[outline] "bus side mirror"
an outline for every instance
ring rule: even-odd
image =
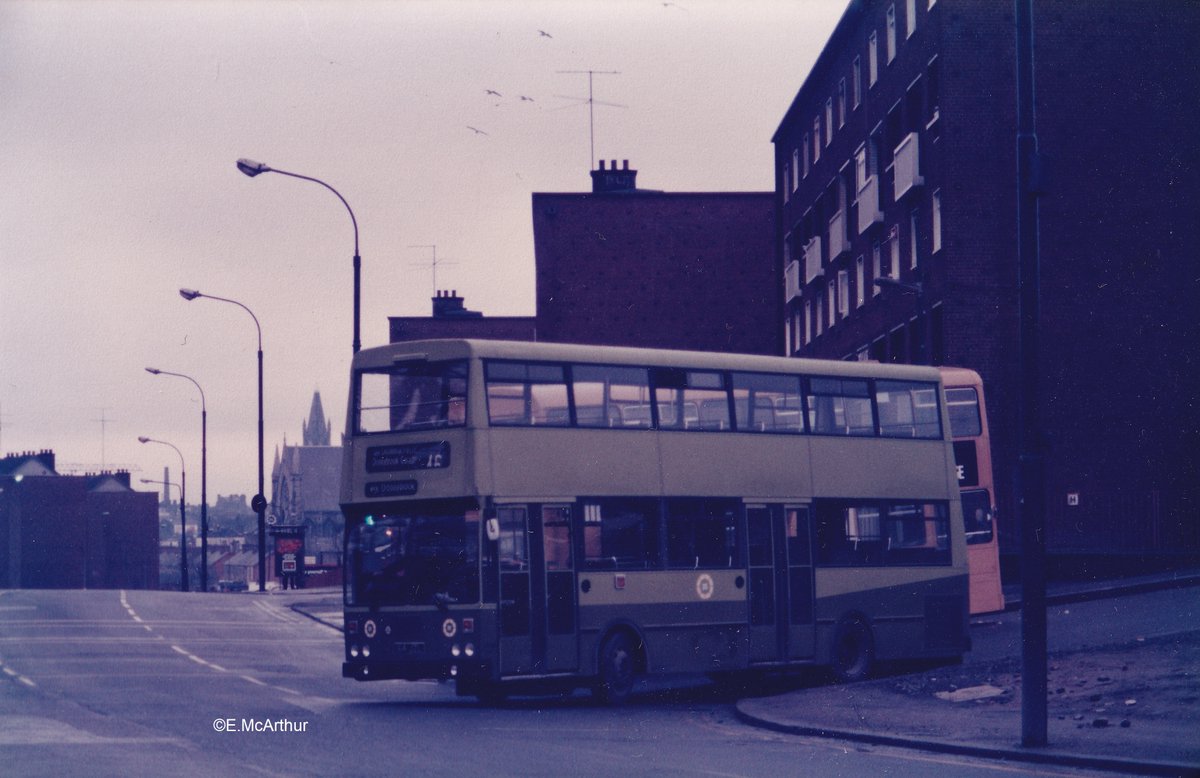
[[[500,527],[498,519],[494,517],[486,520],[485,526],[488,540],[494,542],[500,540]]]

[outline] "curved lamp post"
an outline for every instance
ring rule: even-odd
[[[193,378],[184,374],[148,367],[144,369],[153,375],[163,375],[179,377],[192,382],[196,387],[200,394],[202,406],[202,439],[201,532],[201,553],[200,586],[202,592],[208,592],[207,557],[207,536],[208,532],[206,486],[206,466],[207,456],[206,435],[207,417],[204,391],[198,382]]]
[[[356,218],[345,198],[335,189],[327,183],[319,179],[270,167],[263,163],[243,158],[236,161],[237,169],[249,177],[254,177],[262,173],[272,172],[316,183],[334,193],[346,208],[351,218],[354,234],[353,279],[353,334],[352,349],[355,354],[360,350],[360,292],[361,258],[359,252],[359,238]]]
[[[140,443],[156,443],[168,446],[176,451],[181,461],[180,484],[181,548],[181,592],[189,592],[186,539],[186,514],[185,510],[186,494],[186,473],[183,455],[177,447],[168,442],[142,436],[138,438]]]
[[[260,592],[265,591],[265,546],[266,542],[265,517],[266,499],[264,495],[264,462],[263,455],[264,445],[263,422],[263,356],[261,327],[257,318],[249,307],[237,301],[188,289],[179,289],[179,295],[189,301],[199,298],[205,298],[234,304],[247,312],[253,320],[256,327],[258,342],[257,358],[258,384],[258,447],[257,451],[258,465],[258,479],[257,492],[250,503],[257,516],[258,542],[258,583]]]

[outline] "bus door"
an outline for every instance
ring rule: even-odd
[[[499,584],[498,614],[499,656],[500,673],[506,675],[528,673],[533,671],[531,603],[531,568],[527,506],[498,506],[497,511],[500,533],[497,545]]]
[[[501,533],[499,542],[500,592],[500,672],[508,675],[578,670],[578,652],[574,557],[571,533],[571,505],[498,506],[497,514]]]
[[[813,586],[808,507],[769,505],[747,505],[746,510],[748,541],[748,557],[750,662],[784,661],[813,657],[815,644]]]
[[[535,630],[544,629],[544,635],[540,641],[545,651],[534,658],[541,659],[542,669],[547,672],[575,670],[579,667],[578,654],[575,559],[571,526],[571,505],[542,505],[541,510],[541,567],[544,571],[543,586],[544,596],[534,596],[534,618]],[[539,641],[535,634],[535,648]]]

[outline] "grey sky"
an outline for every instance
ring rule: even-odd
[[[352,223],[338,199],[318,185],[273,174],[247,179],[233,165],[240,156],[325,180],[345,195],[358,220],[363,261],[363,347],[386,343],[388,315],[428,315],[433,289],[426,244],[438,245],[438,287],[458,290],[469,306],[490,315],[531,315],[535,304],[530,194],[535,191],[585,191],[589,186],[587,77],[558,70],[620,70],[594,78],[595,99],[626,107],[595,107],[596,158],[630,160],[643,186],[672,191],[769,190],[772,186],[771,135],[846,4],[843,0],[476,2],[69,2],[0,0],[0,413],[0,447],[6,452],[53,448],[60,463],[133,467],[135,480],[177,471],[177,456],[164,446],[137,444],[140,434],[173,442],[187,458],[190,501],[199,500],[199,398],[190,382],[144,373],[146,365],[190,375],[205,388],[209,413],[209,495],[255,492],[255,336],[252,320],[237,307],[210,300],[183,301],[176,292],[182,286],[237,300],[254,310],[264,328],[267,464],[284,436],[296,443],[315,388],[320,390],[337,439],[344,421],[351,339]]]

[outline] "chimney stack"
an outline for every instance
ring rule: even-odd
[[[629,160],[623,160],[623,166],[618,170],[617,160],[612,159],[606,170],[605,160],[600,160],[598,170],[592,171],[591,175],[594,193],[632,192],[636,190],[636,180],[637,170],[629,168]]]

